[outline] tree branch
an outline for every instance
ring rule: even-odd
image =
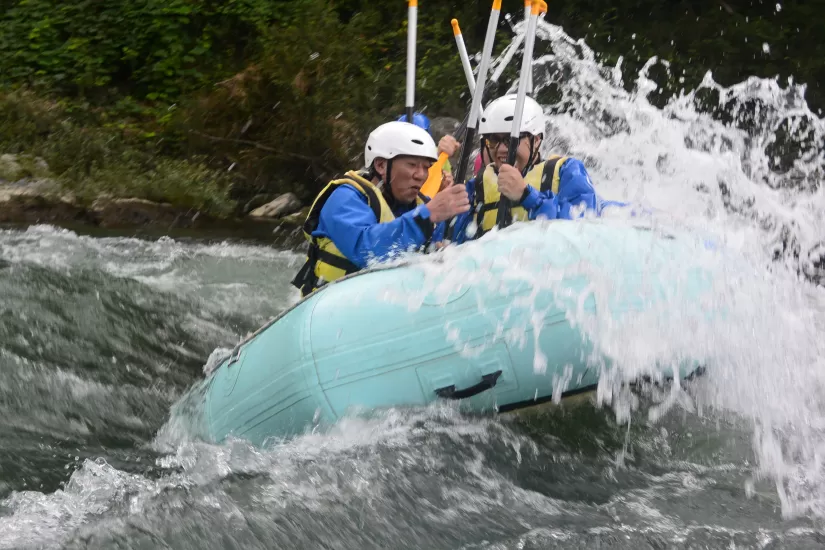
[[[732,15],[736,14],[735,13],[734,9],[724,0],[719,0],[720,5],[725,9],[725,11]]]
[[[194,130],[189,130],[189,132],[214,142],[224,142],[248,145],[263,151],[270,152],[283,157],[293,158],[313,163],[319,162],[318,160],[308,156],[288,151],[282,151],[258,142],[243,139],[227,138],[207,134]]]

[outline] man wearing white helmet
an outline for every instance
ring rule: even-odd
[[[365,171],[349,171],[344,176],[329,183],[320,193],[311,207],[303,228],[309,243],[308,258],[292,282],[305,296],[322,285],[364,268],[371,260],[382,261],[406,251],[423,249],[434,240],[440,240],[445,220],[469,211],[469,201],[466,190],[460,186],[449,187],[431,199],[420,194],[420,189],[427,179],[430,166],[437,160],[437,148],[427,130],[406,122],[393,121],[381,125],[370,134],[365,147]]]
[[[540,158],[540,148],[545,131],[545,117],[542,107],[532,98],[526,96],[521,125],[521,136],[514,166],[506,164],[517,95],[510,94],[492,101],[483,112],[479,126],[482,149],[492,161],[480,175],[467,183],[467,190],[473,207],[470,213],[457,219],[454,234],[455,241],[459,243],[482,235],[498,224],[498,205],[501,194],[511,200],[512,206],[510,212],[513,221],[533,220],[539,217],[569,219],[582,215],[584,210],[597,210],[598,199],[584,165],[577,159],[554,155],[545,160]],[[477,228],[471,236],[467,231],[471,221],[475,221]]]

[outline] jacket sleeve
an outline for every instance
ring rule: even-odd
[[[558,198],[559,210],[558,218],[571,219],[585,215],[583,209],[579,214],[571,211],[576,208],[585,208],[593,211],[597,211],[597,195],[585,167],[582,162],[577,159],[568,159],[560,169],[560,178]]]
[[[528,192],[521,204],[528,210],[530,219],[535,219],[540,217],[550,219],[570,219],[583,216],[585,208],[590,210],[597,211],[598,198],[589,176],[582,162],[571,157],[562,166],[559,173],[559,192],[555,195],[549,190],[542,192],[529,186]],[[575,212],[575,208],[583,208],[580,213]],[[549,173],[545,177],[553,177]]]
[[[468,235],[468,230],[472,229],[471,225],[475,218],[475,213],[473,207],[475,184],[475,179],[472,179],[465,183],[471,207],[469,211],[455,217],[451,241],[456,244],[461,244],[467,241],[475,239],[475,233]],[[450,220],[444,224],[452,223]]]
[[[413,248],[421,247],[433,234],[435,228],[429,220],[429,210],[425,205],[421,205],[387,223],[379,223],[368,203],[366,197],[349,185],[342,185],[332,193],[321,211],[318,228],[312,235],[329,237],[342,253],[357,266],[363,268],[372,260],[383,261]]]

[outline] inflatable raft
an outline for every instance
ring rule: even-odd
[[[616,324],[625,316],[667,306],[676,284],[682,297],[699,294],[709,281],[700,269],[676,281],[668,269],[696,253],[694,240],[660,236],[653,231],[586,221],[518,224],[470,243],[392,267],[367,270],[328,285],[304,299],[239,344],[185,399],[197,402],[201,436],[216,443],[232,435],[261,445],[271,438],[284,438],[329,425],[349,413],[383,408],[425,406],[439,399],[459,402],[461,410],[477,413],[508,411],[593,389],[611,358],[598,352],[586,330],[587,320],[608,314]],[[695,365],[670,366],[683,377],[690,374]]]

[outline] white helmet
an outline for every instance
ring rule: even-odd
[[[479,127],[480,135],[499,134],[511,134],[516,102],[516,94],[508,94],[492,101],[483,111]],[[522,116],[520,131],[536,136],[545,134],[545,116],[542,108],[536,101],[526,96]]]
[[[426,158],[437,161],[437,147],[429,133],[421,127],[405,122],[393,121],[381,125],[371,132],[367,140],[365,148],[365,165],[370,168],[375,158],[383,158],[389,160],[397,156],[406,155]]]

